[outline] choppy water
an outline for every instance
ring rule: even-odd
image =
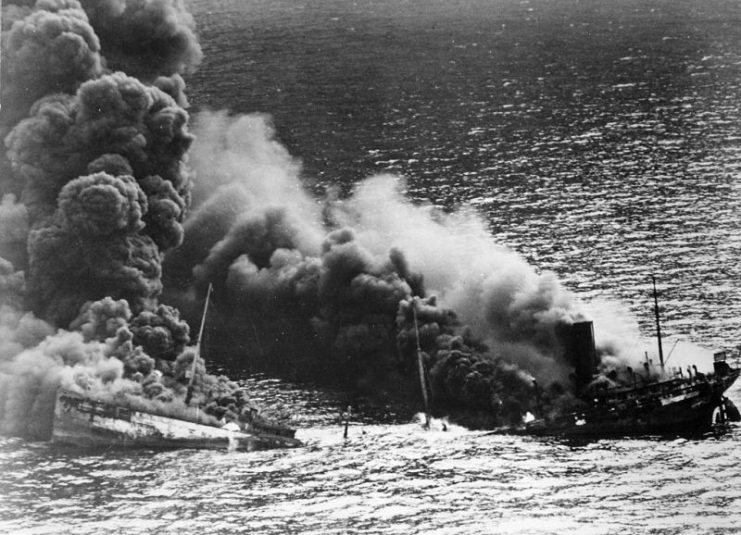
[[[272,113],[280,139],[304,162],[307,182],[317,191],[335,183],[347,188],[366,175],[388,171],[406,176],[409,196],[448,209],[473,205],[486,216],[495,239],[519,251],[538,267],[555,271],[568,287],[588,298],[603,297],[625,301],[648,334],[652,324],[646,274],[656,272],[663,288],[667,335],[717,348],[736,346],[741,317],[739,286],[741,153],[741,8],[736,1],[541,0],[537,1],[345,0],[197,0],[193,2],[206,57],[200,71],[188,79],[192,106]],[[493,435],[456,429],[426,432],[400,416],[369,408],[357,417],[346,442],[334,420],[343,399],[332,393],[254,379],[266,402],[277,399],[292,408],[308,446],[299,450],[255,453],[73,451],[9,440],[0,442],[0,531],[27,533],[565,533],[741,533],[741,428],[718,440],[608,440],[585,444]],[[741,384],[729,396],[741,406]]]
[[[680,533],[685,534],[738,533],[741,502],[737,488],[741,475],[741,435],[737,432],[717,440],[615,440],[578,444],[540,439],[491,435],[458,429],[424,431],[416,424],[352,426],[346,441],[339,426],[317,426],[299,433],[308,445],[298,450],[243,453],[122,451],[81,452],[42,445],[29,446],[10,442],[0,442],[0,482],[4,491],[0,509],[0,530],[14,533],[216,533],[318,533],[474,533],[557,534]]]

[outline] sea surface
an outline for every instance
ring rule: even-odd
[[[540,271],[554,271],[567,287],[586,300],[603,299],[623,303],[649,337],[653,328],[649,274],[658,276],[666,337],[715,349],[738,347],[741,315],[741,7],[737,1],[640,0],[192,0],[205,58],[199,70],[187,78],[191,108],[270,113],[279,139],[302,161],[305,184],[318,195],[333,186],[348,191],[361,179],[380,172],[404,176],[408,198],[450,210],[472,206],[486,218],[494,241],[515,249]],[[242,453],[187,451],[81,451],[0,438],[0,532],[32,534],[163,533],[291,533],[714,534],[741,533],[741,427],[721,437],[573,442],[473,432],[435,422],[431,431],[384,406],[355,406],[347,440],[336,415],[345,401],[338,393],[257,376],[241,378],[267,406],[288,408],[306,446],[297,450]],[[741,385],[735,385],[728,396],[741,407]]]

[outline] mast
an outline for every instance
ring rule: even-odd
[[[425,370],[422,356],[418,326],[416,307],[416,301],[413,300],[413,306],[412,308],[415,328],[416,340],[416,347],[418,367],[418,372],[425,412],[425,427],[429,429],[430,421],[430,415],[428,393],[425,378]]]
[[[657,293],[656,286],[656,280],[654,275],[652,275],[653,289],[655,318],[657,331],[658,348],[660,364],[662,371],[664,370],[664,360],[662,344],[661,332],[659,314],[659,310]]]
[[[203,313],[197,340],[196,348],[190,372],[190,376],[185,401],[186,407],[190,403],[192,396],[197,361],[200,356],[200,351],[203,334],[205,326],[206,316],[208,308],[210,296],[212,291],[212,283],[209,283],[205,301]]]

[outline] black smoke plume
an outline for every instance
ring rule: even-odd
[[[103,72],[100,42],[79,3],[73,0],[47,1],[18,5],[3,3],[2,24],[1,91],[3,136],[21,118],[27,115],[30,107],[39,98],[52,93],[73,93],[82,82],[98,77]]]
[[[182,74],[197,65],[201,54],[193,29],[193,20],[180,0],[114,0],[110,1],[40,0],[33,2],[3,2],[0,129],[6,145],[0,163],[2,200],[0,215],[0,433],[42,439],[50,436],[55,394],[60,386],[136,407],[184,417],[187,374],[198,355],[189,345],[191,330],[175,308],[160,302],[163,255],[183,241],[183,225],[191,200],[192,178],[185,155],[192,144]],[[252,408],[246,395],[226,378],[210,376],[198,360],[193,401],[204,407],[204,422],[230,413],[233,418]]]
[[[105,52],[108,69],[121,70],[133,76],[150,82],[161,76],[169,76],[191,72],[196,68],[202,57],[202,52],[195,34],[193,16],[186,10],[184,0],[80,0]]]
[[[330,196],[321,203],[310,198],[300,184],[300,167],[275,140],[270,122],[264,115],[230,117],[223,113],[201,113],[197,118],[197,140],[190,155],[205,192],[193,195],[199,202],[186,223],[184,245],[168,253],[164,265],[165,295],[186,310],[198,307],[188,303],[212,281],[222,316],[210,339],[223,341],[219,353],[251,369],[265,369],[300,379],[312,379],[379,395],[418,397],[415,336],[418,330],[429,373],[429,385],[438,413],[457,412],[459,420],[476,427],[514,423],[533,407],[533,377],[545,385],[567,385],[551,389],[554,400],[567,391],[572,365],[564,358],[558,327],[585,317],[579,302],[550,274],[539,274],[515,253],[494,245],[479,216],[466,211],[446,215],[430,207],[411,204],[403,198],[398,178],[377,176],[358,185],[351,196],[342,200]],[[412,308],[417,312],[417,324],[412,319]]]
[[[614,313],[579,301],[550,273],[539,273],[518,254],[495,244],[479,215],[467,210],[449,213],[403,199],[403,180],[388,176],[370,177],[344,199],[330,194],[320,202],[310,197],[301,185],[301,167],[276,140],[268,117],[261,115],[231,117],[224,113],[200,113],[196,118],[196,138],[190,160],[200,179],[193,196],[197,204],[185,223],[185,242],[165,256],[164,282],[166,298],[186,311],[198,309],[198,297],[209,282],[215,285],[220,318],[211,329],[215,352],[245,369],[268,370],[299,380],[311,379],[383,397],[420,399],[417,372],[417,333],[429,376],[427,380],[436,414],[449,414],[470,426],[489,427],[519,422],[527,412],[535,412],[534,379],[540,386],[541,408],[552,413],[576,405],[572,368],[561,335],[564,326],[590,317],[595,320],[603,371],[623,366],[629,358],[619,348],[635,349],[640,339],[633,321],[629,329],[619,329]]]

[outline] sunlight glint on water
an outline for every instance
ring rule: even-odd
[[[653,333],[648,274],[655,271],[661,284],[666,335],[716,348],[735,347],[741,322],[739,279],[741,185],[741,32],[736,1],[583,1],[569,0],[425,2],[318,0],[192,1],[206,57],[199,71],[187,79],[192,107],[271,113],[280,139],[303,163],[307,186],[318,192],[337,183],[346,190],[362,178],[381,171],[404,175],[410,198],[448,209],[473,206],[486,217],[495,240],[516,249],[541,270],[552,270],[580,297],[619,299],[635,314],[646,337]],[[453,427],[428,431],[381,406],[357,409],[347,442],[336,419],[344,396],[257,377],[247,380],[260,402],[288,407],[307,447],[296,450],[247,453],[78,451],[10,440],[0,441],[0,531],[27,533],[462,533],[687,534],[740,532],[741,430],[709,440],[608,440],[586,443],[488,435]],[[740,405],[740,385],[729,396]]]

